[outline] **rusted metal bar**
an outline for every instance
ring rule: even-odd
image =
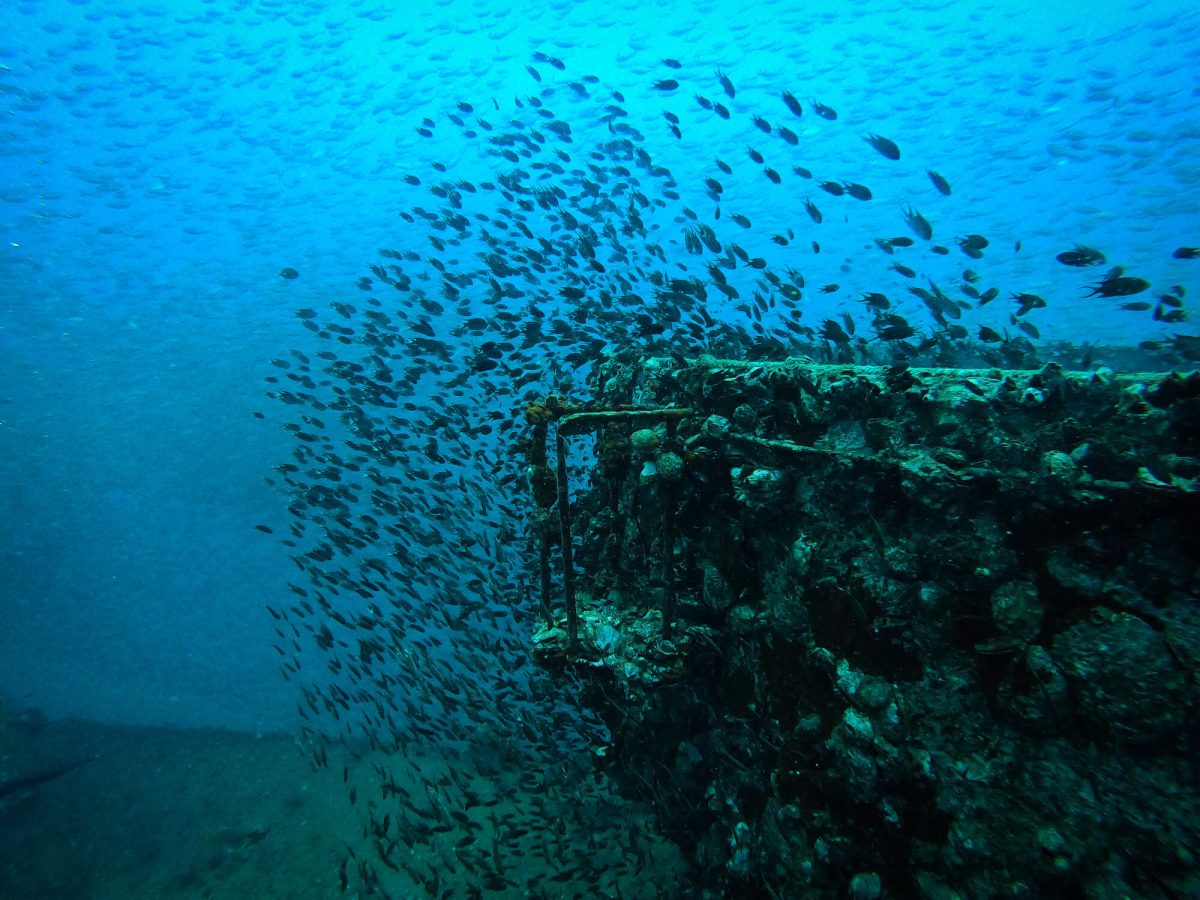
[[[557,489],[560,530],[564,596],[567,620],[568,652],[574,652],[577,646],[578,630],[578,616],[574,586],[570,502],[568,478],[566,441],[560,425],[556,438],[557,452]]]
[[[559,418],[556,432],[557,472],[556,482],[560,535],[564,601],[567,621],[568,652],[575,652],[578,639],[578,613],[574,581],[570,502],[566,437],[582,434],[616,422],[632,424],[641,421],[666,421],[668,435],[674,436],[677,422],[693,414],[691,408],[671,408],[594,411],[566,415]],[[674,491],[664,497],[664,549],[663,576],[666,592],[664,603],[664,638],[670,635],[674,613],[674,593],[671,582],[674,535]],[[549,594],[549,544],[543,540],[541,557],[543,597]]]
[[[633,425],[637,420],[659,421],[665,419],[668,423],[692,416],[693,412],[690,408],[671,408],[648,409],[612,410],[578,413],[568,415],[559,420],[558,434],[576,435],[590,431],[604,425],[616,422],[626,422]]]

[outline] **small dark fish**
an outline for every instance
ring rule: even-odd
[[[1041,308],[1045,308],[1047,304],[1046,300],[1041,296],[1029,293],[1013,294],[1013,299],[1017,301],[1018,305],[1018,309],[1015,315],[1019,317],[1026,314],[1033,309]]]
[[[1034,324],[1027,320],[1013,318],[1013,324],[1030,338],[1036,339],[1040,338],[1040,332]]]
[[[784,91],[781,96],[786,106],[795,116],[803,116],[803,110],[802,106],[795,96],[789,92]]]
[[[824,339],[837,344],[850,344],[850,337],[837,322],[831,319],[826,319],[822,324],[820,332],[820,336]]]
[[[812,102],[813,111],[820,117],[827,120],[837,120],[838,114],[833,108],[815,101]]]
[[[672,58],[665,58],[661,61],[664,66],[674,69],[679,69],[683,66],[681,62]]]
[[[925,240],[931,240],[933,231],[932,227],[928,221],[918,212],[907,206],[904,212],[905,221],[916,235]]]
[[[814,174],[808,169],[801,166],[793,166],[793,172],[797,175],[806,179],[812,179]]]
[[[294,268],[286,267],[280,270],[279,275],[282,278],[288,280],[293,280],[299,276],[299,272]]]
[[[819,293],[828,294],[834,293],[840,289],[840,285],[836,283],[831,283],[825,285],[820,288]]]
[[[1104,254],[1091,248],[1080,245],[1076,245],[1074,249],[1060,253],[1056,257],[1057,261],[1065,265],[1075,267],[1085,267],[1105,264],[1106,260]]]
[[[753,124],[761,131],[768,134],[771,133],[771,126],[769,122],[763,118],[757,115],[752,117]]]
[[[781,184],[781,177],[777,171],[769,167],[764,167],[763,172],[766,177],[775,184]]]
[[[912,278],[916,277],[916,271],[899,263],[893,263],[890,268],[907,278]]]
[[[863,201],[867,201],[871,200],[873,195],[869,188],[859,183],[843,183],[846,193],[856,199]]]
[[[819,209],[809,199],[805,199],[805,208],[807,213],[814,223],[821,224],[823,217]]]
[[[554,68],[561,71],[566,70],[566,65],[562,60],[540,51],[534,53],[534,57],[535,61],[548,64]]]
[[[965,254],[974,259],[980,259],[983,255],[982,251],[989,245],[988,239],[981,235],[975,234],[971,234],[956,239],[956,243]]]
[[[728,164],[719,159],[713,160],[719,169],[726,174],[731,175],[733,174],[733,170]]]
[[[665,79],[654,82],[653,89],[660,91],[673,91],[679,88],[679,82],[672,79]]]
[[[900,150],[896,144],[888,138],[875,134],[869,134],[863,139],[866,141],[883,156],[891,161],[899,160],[901,155]]]
[[[1146,290],[1150,287],[1150,283],[1144,279],[1124,275],[1122,267],[1114,267],[1101,282],[1088,286],[1091,292],[1087,297],[1097,296],[1108,297],[1127,296],[1139,293]]]
[[[990,327],[984,326],[980,326],[978,334],[978,338],[983,341],[991,343],[1004,341],[1003,336]]]
[[[942,195],[949,196],[952,192],[949,182],[940,174],[933,170],[927,170],[927,173],[935,187]]]
[[[260,531],[267,534],[273,534],[273,530],[269,526],[262,524],[256,524],[255,528]]]
[[[841,196],[845,193],[845,189],[840,183],[829,181],[819,183],[819,185],[822,189],[834,196]]]
[[[1152,305],[1148,302],[1142,301],[1136,301],[1120,305],[1119,309],[1131,311],[1145,311],[1150,309]]]
[[[730,119],[730,112],[723,104],[715,102],[711,105],[713,110],[720,117],[727,120]]]
[[[728,76],[724,74],[720,68],[717,68],[716,74],[721,85],[727,96],[732,99],[736,94],[735,88]]]
[[[1172,257],[1176,259],[1193,259],[1200,258],[1200,248],[1188,247],[1180,247],[1173,251]]]
[[[747,147],[747,155],[757,164],[764,164],[764,156],[752,147]]]
[[[777,134],[787,143],[794,146],[799,144],[799,139],[797,135],[788,128],[781,126],[777,126],[776,129]]]
[[[917,331],[902,317],[895,314],[883,314],[878,317],[874,324],[877,336],[886,342],[906,339],[915,335]]]

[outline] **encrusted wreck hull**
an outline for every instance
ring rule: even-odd
[[[595,428],[597,456],[587,484],[566,485],[560,469],[557,498],[573,490],[569,592],[576,633],[569,636],[559,583],[542,578],[548,618],[534,638],[541,661],[578,672],[613,733],[606,764],[628,789],[653,802],[666,831],[693,855],[699,896],[1193,896],[1200,887],[1191,839],[1200,823],[1195,763],[1200,577],[1200,377],[1172,375],[896,368],[656,358],[607,364],[597,375],[595,403],[575,408],[550,405],[531,444],[557,420],[567,436]],[[542,490],[543,567],[561,552],[561,501]],[[568,420],[583,409],[624,412],[610,419]],[[546,484],[549,466],[533,452],[530,473]],[[685,410],[655,422],[653,410]]]

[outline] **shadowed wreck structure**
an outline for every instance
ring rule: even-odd
[[[1194,896],[1200,802],[1196,779],[1200,469],[1200,375],[1069,372],[1053,364],[1036,371],[830,365],[797,360],[763,363],[675,357],[610,359],[596,369],[588,403],[551,398],[529,407],[526,455],[534,499],[544,618],[533,638],[540,664],[583,681],[586,697],[612,730],[604,764],[626,791],[652,803],[666,830],[694,861],[695,888],[704,896]]]

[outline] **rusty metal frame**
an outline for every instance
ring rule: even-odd
[[[618,423],[629,424],[666,422],[669,435],[674,433],[677,422],[694,414],[690,408],[660,408],[592,411],[566,415],[559,419],[555,435],[557,466],[557,503],[559,515],[564,602],[566,614],[568,650],[575,651],[578,640],[578,613],[574,583],[570,501],[566,439],[571,436],[588,433],[606,425]],[[669,637],[673,615],[673,594],[670,577],[671,553],[673,549],[673,517],[664,530],[664,570],[667,598],[664,610],[664,635]],[[669,501],[665,506],[670,510]]]

